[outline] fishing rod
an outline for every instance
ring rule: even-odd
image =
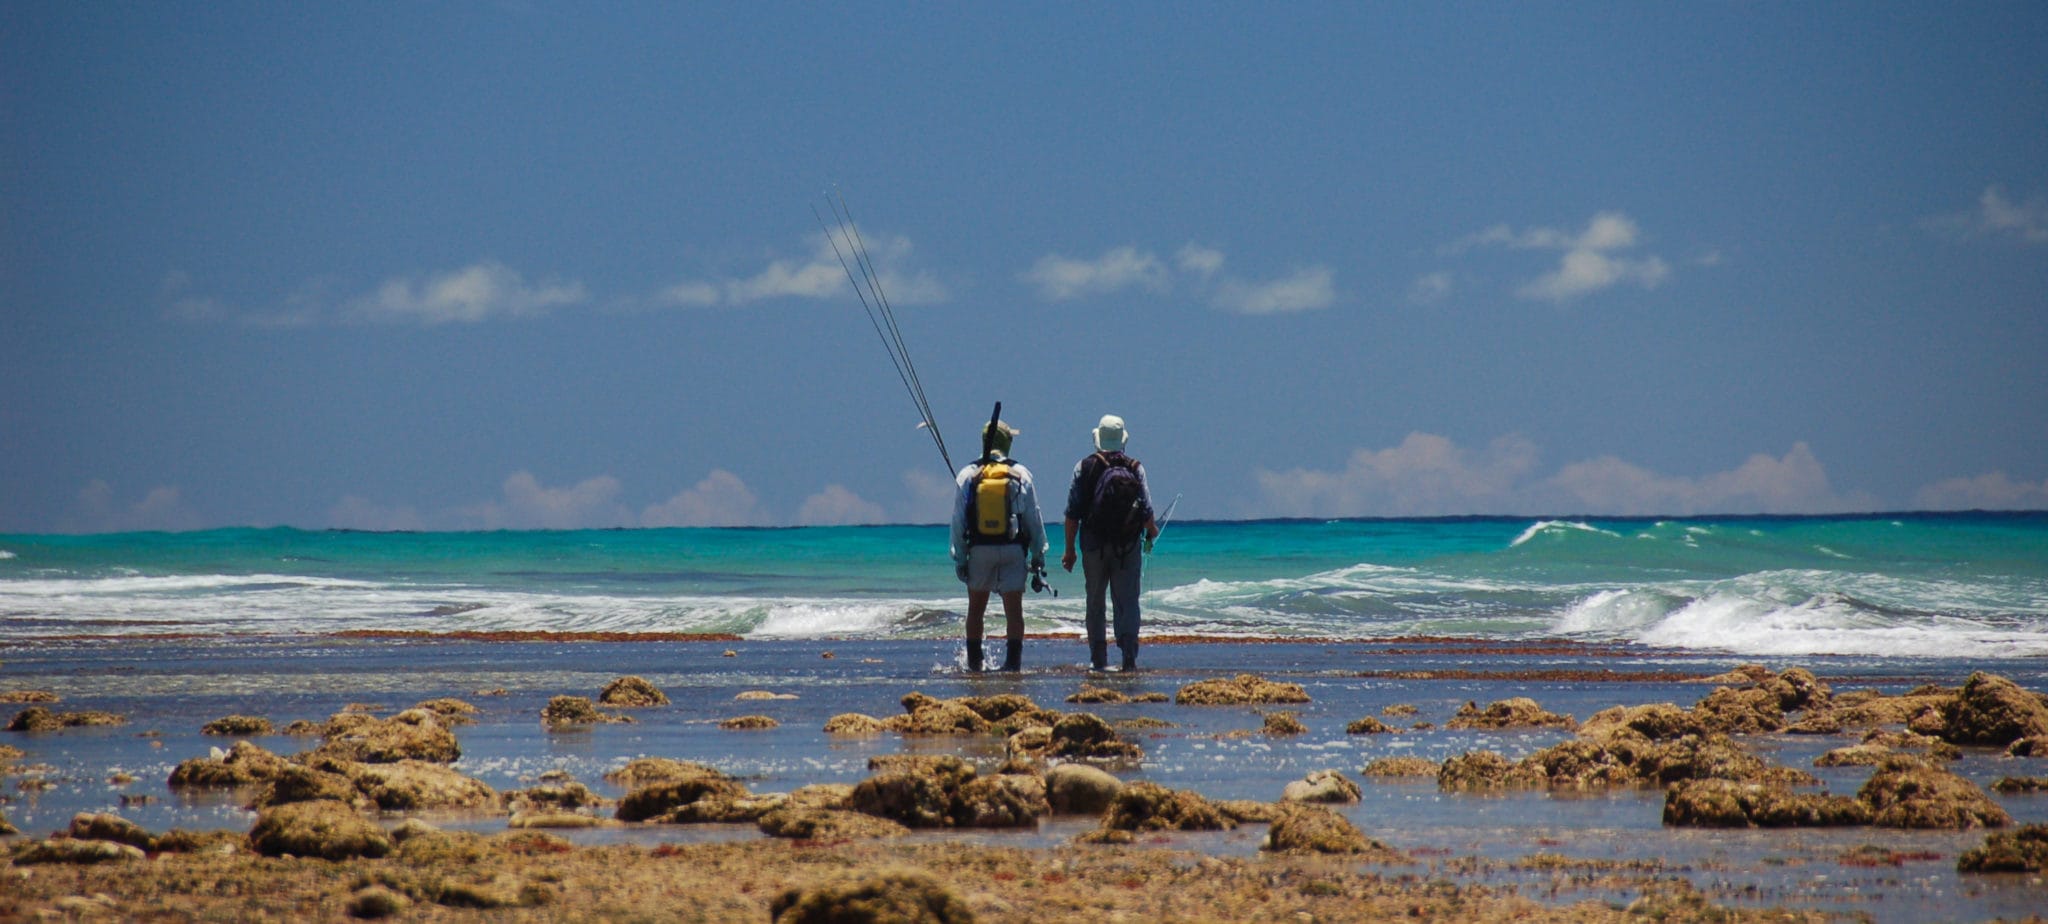
[[[1162,535],[1171,519],[1176,508],[1181,499],[1182,495],[1177,493],[1157,522],[1158,532],[1144,539],[1144,552],[1151,555],[1153,546],[1158,536]]]
[[[881,285],[881,279],[842,193],[835,198],[836,189],[826,193],[825,198],[835,217],[836,228],[828,225],[814,203],[812,210],[886,351],[921,420],[918,428],[928,432],[941,456],[949,476],[955,471],[921,381],[911,360],[891,306]]]
[[[1163,514],[1159,519],[1158,526],[1160,533],[1163,533],[1171,519],[1183,495],[1178,492]]]

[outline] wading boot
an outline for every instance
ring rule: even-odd
[[[1005,659],[1002,670],[1008,672],[1021,672],[1021,643],[1009,643],[1007,647]]]
[[[967,668],[973,672],[982,672],[985,668],[985,661],[983,643],[980,639],[969,639],[967,643]]]

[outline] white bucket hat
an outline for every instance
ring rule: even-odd
[[[1093,432],[1094,441],[1098,450],[1111,452],[1122,451],[1128,441],[1128,436],[1123,419],[1115,415],[1103,415]]]

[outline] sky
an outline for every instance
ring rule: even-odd
[[[952,481],[817,219],[838,196],[852,212],[955,464],[978,453],[978,428],[999,400],[1052,518],[1101,414],[1121,414],[1160,499],[1181,497],[1177,518],[1505,515],[1668,515],[2048,507],[2048,3],[528,3],[0,2],[0,533],[256,527],[443,529],[941,522]]]

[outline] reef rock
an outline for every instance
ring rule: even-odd
[[[1048,758],[1135,762],[1143,758],[1143,750],[1141,746],[1123,739],[1110,725],[1091,713],[1074,713],[1062,717],[1051,727],[1044,756]]]
[[[722,775],[716,774],[659,781],[630,792],[621,799],[615,814],[620,821],[700,821],[721,820],[733,813],[728,810],[730,803],[751,797],[745,786]]]
[[[452,698],[438,698],[417,703],[413,708],[432,712],[443,725],[452,728],[460,725],[473,724],[474,718],[480,711],[476,706],[460,699]]]
[[[725,730],[771,730],[779,727],[779,721],[770,716],[762,715],[749,715],[726,719],[719,722],[718,727]]]
[[[1440,767],[1438,763],[1424,758],[1412,756],[1379,757],[1366,764],[1359,772],[1364,776],[1380,778],[1428,777],[1437,777]]]
[[[1392,733],[1397,730],[1374,717],[1367,716],[1347,724],[1346,733],[1351,735]]]
[[[435,713],[421,709],[408,709],[382,721],[369,716],[364,721],[352,721],[330,733],[323,744],[312,752],[312,757],[360,763],[389,763],[407,760],[452,764],[462,756],[455,735],[442,724]]]
[[[552,697],[541,713],[542,724],[550,730],[568,727],[601,724],[630,723],[634,721],[632,717],[600,711],[587,697],[563,695]]]
[[[1279,711],[1264,714],[1261,731],[1266,735],[1276,737],[1285,737],[1305,734],[1308,730],[1305,724],[1301,722],[1297,714],[1290,711]]]
[[[966,902],[924,872],[898,870],[854,877],[808,887],[790,888],[770,902],[770,913],[773,924],[851,924],[855,922],[900,922],[904,924],[970,924],[976,919]]]
[[[671,702],[663,691],[650,682],[638,676],[628,675],[613,680],[602,689],[597,700],[600,704],[617,707],[647,707],[667,705]]]
[[[67,838],[55,838],[28,844],[17,850],[11,859],[14,865],[21,866],[44,864],[74,864],[83,865],[107,862],[138,861],[145,859],[144,851],[131,845],[102,840],[83,840]]]
[[[1884,761],[1859,792],[1857,797],[1870,806],[1874,814],[1873,823],[1882,827],[1925,829],[1960,829],[2004,827],[2012,822],[2010,816],[1973,783],[1946,769],[1915,757],[1899,756]]]
[[[920,692],[912,692],[902,699],[905,714],[892,717],[883,723],[886,729],[910,735],[968,735],[983,734],[991,730],[989,721],[973,709],[958,701],[940,700]]]
[[[1488,750],[1480,750],[1451,757],[1442,762],[1437,773],[1439,789],[1449,791],[1497,788],[1510,785],[1510,775],[1514,765],[1499,753]]]
[[[402,811],[436,809],[467,809],[496,807],[499,795],[488,784],[438,763],[412,760],[378,764],[356,764],[349,768],[348,775],[353,785],[379,808],[388,811]]]
[[[1119,690],[1083,683],[1079,691],[1067,697],[1065,702],[1080,704],[1120,704],[1129,702],[1129,697]]]
[[[1947,713],[1941,737],[1956,744],[2006,747],[2019,740],[2048,734],[2048,705],[2038,696],[2025,690],[2009,679],[1980,671],[1971,674]]]
[[[268,782],[277,777],[290,764],[285,759],[253,743],[241,740],[225,753],[216,748],[210,757],[187,759],[175,768],[168,781],[172,787],[187,786],[225,787],[253,785]]]
[[[338,860],[360,857],[378,858],[389,855],[393,849],[392,841],[381,828],[341,802],[319,800],[274,806],[261,812],[248,836],[251,849],[264,856],[288,855]]]
[[[250,807],[258,809],[290,803],[325,799],[353,805],[360,795],[355,783],[343,773],[296,764],[285,764],[271,780],[264,792],[255,798]]]
[[[201,734],[224,736],[247,736],[268,735],[273,733],[273,726],[269,719],[260,717],[241,715],[231,715],[206,723],[201,730]]]
[[[844,713],[831,717],[822,728],[825,733],[839,735],[863,735],[879,733],[886,728],[883,721],[872,716],[859,713]]]
[[[982,828],[1022,827],[1034,825],[1039,817],[1050,813],[1046,783],[1041,777],[1019,774],[1000,774],[970,780],[959,788],[950,811],[950,820],[955,826]]]
[[[144,851],[154,850],[156,838],[135,822],[110,813],[81,812],[74,816],[67,832],[68,837],[80,840],[108,841],[129,845]]]
[[[1286,784],[1281,797],[1283,801],[1292,802],[1345,804],[1359,802],[1363,793],[1359,785],[1336,770],[1318,770],[1310,773],[1303,779]]]
[[[1632,706],[1616,706],[1596,713],[1579,728],[1579,735],[1584,738],[1598,740],[1624,731],[1631,732],[1652,741],[1674,740],[1689,735],[1703,734],[1707,729],[1699,717],[1673,704],[1662,703]]]
[[[33,706],[16,715],[7,727],[7,731],[44,732],[74,727],[123,725],[127,722],[124,717],[110,713],[94,711],[55,713],[43,706]]]
[[[1047,800],[1052,811],[1061,813],[1096,814],[1105,810],[1125,784],[1104,770],[1083,763],[1066,763],[1053,766],[1044,776]]]
[[[1543,709],[1532,698],[1517,697],[1494,702],[1481,711],[1474,702],[1468,702],[1445,724],[1448,729],[1474,729],[1495,730],[1515,728],[1552,728],[1573,729],[1578,725],[1572,716],[1554,714]]]
[[[1117,794],[1102,818],[1102,828],[1127,831],[1187,830],[1230,830],[1237,823],[1213,803],[1194,792],[1170,789],[1148,781],[1137,781],[1125,785]]]
[[[1324,809],[1295,805],[1283,807],[1272,820],[1263,849],[1278,852],[1308,852],[1330,854],[1355,854],[1387,851],[1385,846],[1367,837],[1347,819],[1337,813]]]
[[[1959,872],[1981,873],[2012,872],[2040,873],[2048,870],[2048,824],[2029,824],[2009,832],[1998,832],[1990,834],[1983,845],[1967,850],[1959,857],[1957,868]]]
[[[1667,825],[1697,827],[1807,827],[1868,825],[1873,816],[1868,806],[1855,798],[1822,794],[1797,793],[1783,784],[1742,782],[1725,779],[1712,778],[1683,781],[1667,789],[1662,821]]]
[[[908,834],[910,829],[896,822],[880,817],[856,811],[790,805],[786,805],[762,815],[756,822],[759,829],[773,837],[818,841],[895,837]]]
[[[631,761],[624,766],[605,774],[604,779],[608,782],[629,788],[633,788],[657,782],[672,781],[701,777],[726,778],[725,774],[709,766],[697,762],[662,758],[639,758]]]
[[[1241,674],[1231,679],[1213,678],[1194,682],[1179,688],[1173,702],[1183,705],[1299,704],[1311,702],[1311,698],[1299,684],[1273,682],[1253,674]]]

